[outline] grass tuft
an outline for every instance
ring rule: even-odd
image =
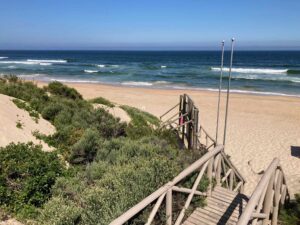
[[[101,104],[107,106],[111,108],[115,107],[115,104],[114,104],[108,100],[102,97],[99,97],[89,100],[90,103],[97,104]]]

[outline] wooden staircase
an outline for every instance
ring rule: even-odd
[[[223,188],[217,185],[212,192],[211,196],[207,197],[206,201],[207,205],[203,208],[196,208],[190,216],[186,220],[182,225],[206,225],[215,224],[222,225],[228,224],[233,225],[231,224],[236,224],[246,205],[248,201],[248,197],[242,194]]]

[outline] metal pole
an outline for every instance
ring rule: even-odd
[[[219,123],[219,119],[220,103],[221,92],[222,84],[223,70],[224,54],[224,45],[225,41],[223,40],[221,44],[222,44],[221,62],[220,73],[219,90],[218,99],[217,116],[216,135],[216,143],[218,143],[218,135]]]
[[[229,101],[230,89],[231,75],[232,67],[233,55],[233,51],[234,43],[235,39],[233,37],[231,40],[231,55],[230,62],[229,75],[228,79],[227,96],[226,105],[225,120],[224,133],[223,140],[223,144],[225,147],[226,136],[227,126],[228,110]]]

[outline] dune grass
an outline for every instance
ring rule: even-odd
[[[88,101],[95,104],[101,104],[107,106],[111,108],[115,107],[115,104],[114,104],[108,100],[102,97],[98,97],[90,100]]]

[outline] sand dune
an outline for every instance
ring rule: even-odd
[[[105,105],[101,104],[93,104],[94,108],[102,108],[106,110],[112,115],[115,117],[119,118],[121,122],[129,123],[131,120],[131,119],[127,113],[123,109],[118,106],[113,107],[109,107]]]
[[[279,158],[288,181],[289,188],[292,193],[300,192],[300,158],[291,156],[291,146],[300,146],[300,98],[286,97],[245,95],[239,94],[232,94],[230,100],[229,122],[228,129],[226,147],[226,152],[231,155],[231,159],[247,180],[246,194],[251,194],[260,177],[259,172],[267,167],[274,157]],[[105,97],[111,101],[136,107],[140,109],[145,110],[158,116],[177,103],[179,99],[179,95],[183,93],[187,93],[192,97],[196,104],[200,109],[200,121],[213,137],[215,134],[216,109],[217,99],[217,93],[211,92],[184,90],[166,90],[133,88],[112,86],[89,84],[67,84],[79,90],[85,98],[93,98],[99,96]],[[224,109],[225,96],[222,97],[222,109]],[[220,140],[222,140],[222,132],[220,132]],[[222,119],[224,114],[224,110],[222,110]]]
[[[26,143],[30,141],[36,144],[41,144],[46,152],[52,150],[48,145],[41,141],[36,139],[31,132],[38,130],[40,133],[48,135],[55,132],[55,128],[47,121],[41,118],[39,119],[37,124],[30,116],[28,112],[22,109],[19,109],[11,100],[14,98],[4,95],[0,94],[0,101],[1,105],[0,116],[1,120],[0,121],[0,146],[3,147],[7,145],[12,142],[18,143],[16,142]],[[21,123],[21,128],[17,128],[17,123]]]

